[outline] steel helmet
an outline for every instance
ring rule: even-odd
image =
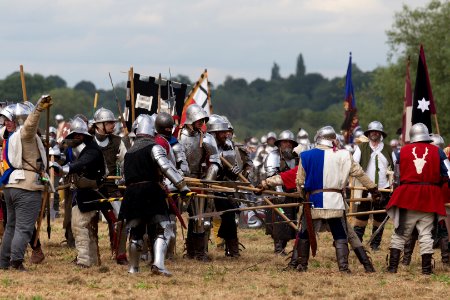
[[[88,129],[88,127],[86,123],[82,118],[78,117],[71,121],[70,131],[68,135],[67,134],[66,139],[71,139],[73,134],[78,133],[78,134],[82,134],[86,136],[91,137],[91,134],[89,134]]]
[[[220,116],[228,123],[228,130],[233,131],[234,131],[234,128],[228,118],[224,115]]]
[[[282,141],[291,141],[294,145],[295,148],[298,144],[292,131],[288,130],[283,130],[285,131],[282,131],[278,137],[278,138],[275,143],[275,144],[278,148],[280,143]]]
[[[171,135],[175,123],[172,116],[169,114],[165,112],[161,112],[156,116],[155,121],[155,128],[157,133],[165,135]]]
[[[369,123],[368,128],[364,133],[364,136],[365,134],[368,138],[370,132],[373,131],[377,131],[381,133],[384,139],[388,135],[384,132],[382,123],[378,121],[371,121],[373,122]]]
[[[141,114],[136,121],[138,121],[137,126],[135,131],[136,135],[140,134],[154,136],[155,134],[155,119],[150,116],[146,114]]]
[[[428,129],[426,125],[422,123],[416,123],[411,127],[410,132],[410,141],[411,143],[420,142],[432,142],[432,138],[430,137]]]
[[[444,139],[440,135],[431,133],[433,134],[430,134],[430,138],[432,139],[431,145],[432,144],[439,147],[443,149],[445,145]]]
[[[212,114],[209,118],[209,119],[206,125],[207,127],[207,131],[209,132],[228,131],[228,122],[225,121],[222,116],[214,114]]]
[[[206,112],[202,107],[197,104],[190,104],[186,111],[186,119],[184,124],[192,124],[197,121],[202,119],[206,119],[205,122],[208,122],[208,116]]]
[[[63,115],[59,114],[58,113],[55,117],[55,120],[58,122],[60,122],[64,120],[64,119]]]
[[[355,139],[366,134],[364,132],[361,127],[362,126],[357,125],[359,126],[355,127],[352,134],[353,134],[353,138]]]
[[[277,137],[277,136],[275,132],[269,132],[267,135],[267,140],[271,138],[274,138],[276,141]]]
[[[310,145],[309,136],[308,132],[302,128],[301,128],[297,134],[297,141],[299,144],[306,145],[306,146]]]
[[[106,122],[116,122],[118,121],[115,117],[112,111],[108,109],[102,107],[95,112],[94,117],[94,124]]]
[[[260,140],[261,144],[265,144],[267,141],[267,135],[262,135],[264,136],[261,136]]]
[[[333,127],[331,126],[325,126],[321,128],[317,131],[317,132],[314,139],[316,144],[331,147],[333,147],[333,142],[336,138],[336,133]]]

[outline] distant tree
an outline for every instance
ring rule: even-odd
[[[84,91],[88,94],[90,95],[94,95],[96,91],[96,87],[95,86],[92,82],[83,80],[76,84],[74,87],[75,90]]]
[[[303,58],[302,54],[300,53],[297,59],[296,74],[297,77],[299,78],[303,77],[306,73],[306,69]]]
[[[280,72],[280,68],[278,64],[275,62],[274,62],[271,72],[271,79],[272,81],[276,80],[280,80],[281,78]]]
[[[192,85],[193,84],[189,77],[185,75],[179,74],[177,75],[172,77],[171,80],[175,82],[183,83],[188,85]]]
[[[54,86],[51,88],[66,88],[67,86],[67,84],[65,80],[60,77],[56,75],[51,75],[47,77],[46,80],[49,83],[47,84]]]

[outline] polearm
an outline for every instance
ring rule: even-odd
[[[363,187],[354,186],[352,187],[348,187],[349,189],[354,190],[360,190],[367,191],[367,188]],[[393,189],[378,189],[378,191],[383,192],[393,192]]]
[[[297,225],[290,220],[280,209],[274,207],[274,211],[283,219],[288,222],[291,227],[296,231],[298,230]],[[232,165],[227,159],[222,156],[220,156],[222,163],[224,163],[230,170],[234,167]],[[246,177],[244,177],[241,171],[238,175],[238,176],[242,181],[246,183],[250,183]],[[267,197],[263,197],[263,199],[268,205],[272,206],[274,205]],[[245,188],[252,189],[256,189],[257,192],[261,191],[260,190],[251,186],[253,187],[247,187]],[[256,213],[255,208],[251,209]]]
[[[47,203],[49,199],[49,185],[47,182],[44,186],[44,192],[42,196],[41,211],[40,209],[39,217],[37,221],[37,225],[35,238],[33,244],[35,248],[37,246],[37,242],[39,238],[42,221],[44,212],[47,207]],[[46,157],[47,165],[45,170],[48,175],[49,165],[49,137],[50,115],[50,107],[47,108],[46,121],[46,128],[47,128],[45,153]],[[49,236],[50,236],[51,228],[48,222],[47,227],[47,231]],[[47,214],[51,213],[48,210]]]
[[[350,213],[346,214],[347,217],[355,216],[359,216],[371,214],[377,214],[386,213],[386,210],[384,209],[382,210],[378,210],[366,211],[362,212]]]
[[[93,110],[93,117],[94,115],[97,107],[98,101],[98,92],[96,92],[94,97]],[[114,88],[113,89],[114,91]]]
[[[349,216],[360,216],[370,214],[377,214],[386,213],[386,210],[384,209],[382,210],[378,210],[366,211],[362,212],[350,213],[346,214],[347,218]],[[448,204],[444,204],[445,207],[450,207],[450,203],[446,203]]]
[[[208,213],[203,213],[199,215],[188,217],[188,219],[194,219],[203,217],[204,218],[209,217],[213,217],[222,215],[223,213],[232,212],[243,211],[247,211],[263,209],[275,209],[280,208],[297,207],[302,205],[302,203],[290,203],[286,204],[268,205],[267,205],[248,207],[239,208],[233,209],[229,209],[221,211]]]
[[[26,88],[25,77],[23,65],[20,65],[20,74],[21,82],[23,97],[23,102],[28,101]]]
[[[108,72],[113,91],[115,98],[122,125],[124,132],[125,136],[128,136],[128,131],[125,120],[124,119],[120,105],[115,89],[110,72]]]

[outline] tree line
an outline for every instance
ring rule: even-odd
[[[450,108],[449,94],[450,86],[450,39],[448,39],[448,29],[450,25],[450,2],[433,0],[423,7],[412,9],[405,5],[401,11],[395,14],[392,28],[387,31],[387,42],[390,48],[388,55],[388,64],[366,72],[359,69],[357,64],[353,64],[353,82],[360,124],[364,129],[371,120],[380,120],[385,126],[389,139],[396,138],[396,131],[401,125],[407,57],[411,59],[411,80],[414,88],[416,69],[420,44],[424,45],[433,93],[436,104],[441,135],[449,142],[450,121],[446,113]],[[345,82],[345,67],[342,77],[328,79],[318,73],[308,73],[302,53],[297,57],[295,74],[282,78],[278,64],[273,63],[270,80],[256,79],[250,82],[244,79],[228,76],[224,82],[216,86],[212,85],[212,101],[214,113],[226,115],[233,124],[236,133],[240,139],[251,136],[260,136],[270,131],[280,132],[286,128],[296,132],[300,128],[305,128],[313,137],[315,130],[324,125],[331,125],[339,129],[344,119],[343,105]],[[31,99],[37,99],[41,94],[48,93],[56,100],[51,114],[61,113],[68,118],[80,112],[92,119],[95,92],[99,93],[98,107],[106,107],[118,113],[113,90],[98,90],[92,82],[82,80],[72,88],[68,87],[66,81],[57,75],[45,77],[39,74],[25,74],[27,92]],[[22,97],[20,75],[18,71],[0,81],[0,96],[1,100],[20,101]],[[125,83],[116,86],[116,93],[123,107],[126,93]],[[179,75],[172,80],[193,85],[187,76]],[[346,67],[347,57],[342,57],[342,65]]]

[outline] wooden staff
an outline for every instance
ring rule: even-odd
[[[28,100],[27,95],[25,79],[24,68],[23,70],[23,65],[20,65],[20,73],[22,89],[23,96],[23,100],[24,102]]]
[[[358,202],[366,202],[373,201],[373,199],[371,198],[352,198],[348,199],[343,200],[351,203]],[[350,212],[352,212],[351,209]]]
[[[298,230],[297,226],[278,208],[274,208],[274,211],[283,219],[288,222],[289,226],[290,226],[296,231]],[[234,168],[233,167],[229,161],[222,156],[220,156],[222,163],[223,163],[230,169]],[[238,175],[240,179],[244,182],[249,183],[248,179],[243,176],[241,172]],[[267,197],[263,197],[263,200],[269,205],[274,205]],[[260,190],[256,188],[254,188],[253,186],[247,188],[256,189],[258,191]]]
[[[349,189],[356,190],[362,190],[364,191],[368,189],[365,187],[359,187],[355,186],[353,187],[349,187]],[[393,189],[378,189],[378,191],[383,192],[391,192],[389,193],[393,192]]]
[[[241,211],[247,211],[263,209],[273,209],[280,208],[297,207],[302,205],[302,203],[289,203],[285,204],[269,205],[256,206],[239,208],[233,209],[229,209],[217,212],[205,213],[194,216],[188,217],[188,219],[203,218],[210,217],[219,216],[224,213],[228,212]],[[296,226],[295,229],[297,230]]]
[[[130,84],[131,108],[131,123],[134,123],[135,119],[135,104],[134,85],[134,74],[133,67],[131,67],[129,71]]]
[[[437,114],[434,114],[433,116],[434,118],[436,130],[437,134],[440,135],[439,125],[438,123]]]
[[[44,212],[47,206],[47,202],[49,201],[49,183],[44,184],[44,192],[42,196],[42,199],[41,208],[37,222],[36,237],[35,235],[34,244],[33,242],[35,248],[37,246],[37,242],[39,238],[42,221]],[[46,172],[48,175],[49,165],[49,138],[50,116],[50,107],[47,108],[46,121],[46,126],[47,130],[45,147],[46,153],[46,162],[47,160]],[[47,229],[49,233],[49,223]],[[48,214],[50,213],[48,210]]]
[[[345,215],[348,217],[355,216],[359,216],[371,214],[377,214],[386,213],[386,210],[375,210],[371,211],[359,212],[353,213],[349,213]]]

